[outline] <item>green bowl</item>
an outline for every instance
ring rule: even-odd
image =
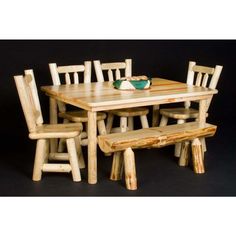
[[[142,90],[150,88],[151,84],[151,78],[148,78],[148,80],[117,80],[113,82],[113,86],[117,89],[124,90]]]

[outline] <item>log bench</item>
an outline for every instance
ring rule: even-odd
[[[135,158],[133,149],[148,148],[158,148],[173,144],[180,142],[183,142],[181,156],[179,160],[179,166],[188,166],[190,142],[191,142],[192,157],[194,172],[199,174],[204,172],[204,154],[200,140],[202,138],[213,136],[215,134],[217,126],[208,123],[202,124],[198,122],[187,122],[189,123],[170,125],[163,127],[154,127],[128,131],[125,133],[115,133],[98,136],[98,142],[99,146],[104,153],[114,152],[113,165],[111,176],[112,181],[121,179],[123,163],[124,165],[126,187],[130,190],[137,190],[137,183],[135,163]]]

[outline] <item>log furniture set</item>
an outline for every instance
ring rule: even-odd
[[[125,70],[124,77],[132,77],[132,60],[126,58],[125,62],[105,63],[95,60],[94,64],[97,82],[91,82],[91,61],[86,61],[83,65],[59,66],[55,63],[49,64],[53,85],[40,87],[49,96],[50,104],[50,124],[43,124],[43,120],[33,70],[25,70],[25,75],[14,76],[15,82],[29,131],[29,138],[37,140],[36,152],[33,173],[33,181],[39,181],[43,172],[72,172],[73,181],[81,181],[80,168],[84,168],[85,164],[81,146],[87,145],[88,151],[88,184],[97,184],[97,143],[105,155],[113,155],[110,180],[121,180],[124,168],[126,187],[130,190],[137,190],[137,182],[134,149],[145,148],[158,148],[175,144],[175,154],[179,159],[179,166],[188,166],[191,148],[194,173],[200,174],[204,172],[204,164],[205,138],[214,135],[217,127],[206,122],[207,113],[213,95],[217,93],[216,87],[222,70],[222,66],[211,67],[199,66],[194,62],[189,63],[187,82],[183,83],[161,78],[152,78],[152,86],[146,90],[121,90],[113,88],[113,80],[121,78],[121,71]],[[159,105],[184,102],[184,108],[159,109]],[[153,107],[152,127],[149,127],[147,117],[149,110],[148,105]],[[142,129],[135,129],[133,120],[135,116],[140,117]],[[120,127],[113,128],[114,115],[120,117]],[[177,124],[167,125],[168,118],[173,118],[177,120]],[[200,108],[194,109],[189,105],[193,102],[197,103]],[[67,104],[79,108],[67,111]],[[158,125],[159,112],[162,116],[160,125]],[[58,117],[62,118],[63,123],[58,125]],[[105,81],[104,71],[108,74],[108,81]],[[198,78],[193,78],[196,73]],[[52,164],[51,161],[58,161]],[[78,77],[80,72],[82,76]]]

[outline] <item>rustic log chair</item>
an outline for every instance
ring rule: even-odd
[[[125,132],[127,129],[132,130],[134,129],[133,119],[135,116],[139,116],[141,122],[142,128],[148,128],[149,126],[147,118],[147,115],[149,111],[149,109],[145,107],[138,107],[136,108],[129,108],[119,109],[113,110],[108,112],[107,122],[106,127],[107,133],[116,132]],[[103,71],[107,71],[109,81],[114,81],[113,71],[115,71],[115,78],[116,80],[121,78],[121,74],[120,70],[125,70],[125,76],[128,77],[132,75],[132,60],[130,59],[125,59],[125,62],[103,63],[102,63],[98,60],[94,60],[95,74],[96,72],[97,81],[101,82],[105,81],[103,73]],[[112,128],[114,117],[115,116],[121,117],[120,118],[120,126],[117,130],[117,128]]]
[[[36,151],[33,171],[33,175],[32,179],[35,181],[41,181],[42,172],[72,172],[73,181],[81,181],[80,170],[79,166],[84,164],[81,154],[81,149],[79,141],[79,135],[82,128],[82,124],[43,124],[43,120],[40,103],[34,76],[33,70],[25,70],[25,75],[14,76],[14,78],[16,85],[21,104],[25,117],[29,132],[29,138],[37,141]],[[55,138],[65,138],[67,146],[68,153],[49,153],[49,140]],[[58,160],[69,161],[70,164],[58,163],[48,163],[49,160]]]
[[[218,65],[217,64],[214,68],[212,67],[208,67],[204,66],[196,65],[196,62],[190,61],[189,64],[187,78],[187,84],[189,85],[193,85],[200,86],[208,88],[215,89],[217,85],[223,67]],[[178,124],[181,124],[186,122],[186,120],[191,119],[197,119],[198,117],[198,110],[196,109],[191,108],[191,103],[189,102],[185,102],[184,107],[160,109],[160,114],[162,115],[160,123],[160,126],[166,126],[169,118],[176,119]],[[176,157],[180,157],[181,147],[181,143],[175,145],[175,155]],[[203,150],[206,151],[205,139],[202,139],[201,141],[203,145]],[[211,98],[208,102],[207,107],[208,105],[207,110],[208,110],[211,102]]]
[[[82,82],[85,83],[91,83],[91,61],[85,61],[83,65],[58,66],[56,63],[50,63],[49,66],[52,79],[54,85],[58,85],[63,84],[60,75],[64,73],[65,77],[64,80],[66,84],[78,84]],[[67,111],[65,103],[59,102],[58,103],[59,112],[58,116],[63,119],[64,124],[65,123],[71,122],[84,123],[86,132],[82,132],[80,136],[82,146],[86,146],[88,144],[87,135],[87,124],[88,120],[87,111],[78,109],[71,111]],[[98,112],[97,115],[98,130],[100,135],[105,134],[106,132],[105,122],[104,121],[106,117],[106,113],[102,112]],[[58,149],[60,152],[64,150],[64,139],[60,140]],[[83,72],[83,81],[79,81],[79,72]],[[70,74],[73,74],[73,80],[71,79]]]
[[[122,158],[120,158],[120,162],[117,162],[115,168],[112,167],[110,178],[112,180],[118,180],[122,179],[123,165],[124,164],[126,187],[130,190],[137,190],[137,180],[134,153],[132,149],[141,148],[159,148],[164,146],[173,144],[180,141],[188,144],[184,149],[184,155],[181,155],[179,162],[182,166],[187,166],[189,160],[189,141],[191,141],[192,147],[192,157],[194,172],[198,174],[201,174],[205,172],[203,159],[204,155],[201,143],[199,139],[205,137],[213,136],[216,131],[216,126],[209,124],[201,124],[197,122],[189,122],[187,123],[170,125],[163,127],[156,127],[127,131],[125,135],[121,133],[115,133],[98,136],[98,143],[101,149],[105,153],[110,152],[121,153]]]

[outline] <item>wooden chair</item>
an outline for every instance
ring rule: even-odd
[[[113,110],[108,112],[108,115],[106,127],[107,133],[116,132],[125,132],[127,129],[132,130],[134,129],[134,124],[133,119],[135,116],[139,116],[141,121],[142,128],[148,128],[149,126],[147,118],[147,115],[149,111],[148,108],[144,107],[138,107],[136,108],[129,108]],[[105,81],[103,73],[103,71],[107,71],[108,75],[108,80],[110,81],[114,81],[113,71],[114,72],[115,70],[115,78],[116,80],[121,78],[121,71],[119,70],[125,70],[125,72],[124,76],[128,77],[132,75],[132,60],[130,59],[126,59],[125,62],[103,63],[102,63],[98,60],[94,60],[95,74],[96,72],[97,81],[101,82]],[[120,127],[117,129],[112,129],[113,122],[114,118],[114,116],[116,116],[120,117]]]
[[[43,124],[43,119],[36,85],[34,77],[33,70],[25,70],[25,75],[14,76],[14,78],[18,92],[21,104],[25,117],[29,132],[29,138],[37,140],[36,152],[33,171],[33,175],[32,179],[35,181],[41,181],[42,172],[72,172],[73,181],[81,181],[80,171],[79,167],[84,165],[84,161],[81,157],[81,155],[76,155],[81,153],[81,149],[78,137],[82,128],[82,124]],[[49,153],[49,140],[55,138],[65,138],[67,146],[68,153]],[[60,160],[69,161],[69,164],[60,163],[48,163],[49,160]]]
[[[60,75],[63,74],[64,76],[64,84],[79,84],[80,82],[87,83],[91,83],[91,61],[85,61],[83,65],[58,66],[56,63],[50,63],[49,66],[53,83],[54,85],[58,85],[63,84]],[[81,145],[86,146],[88,142],[87,137],[87,124],[88,120],[87,111],[83,110],[79,110],[79,109],[71,111],[67,111],[65,103],[59,102],[58,103],[59,112],[58,116],[63,119],[63,123],[73,122],[82,123],[85,125],[86,132],[82,132],[80,136],[81,140]],[[106,113],[102,112],[98,112],[97,115],[98,128],[99,134],[106,134],[106,129],[104,121],[106,117]],[[60,140],[58,151],[62,151],[64,150],[63,140]],[[79,73],[83,73],[83,77],[82,81],[79,81]],[[70,75],[70,74],[73,74],[73,81]]]
[[[200,86],[208,88],[215,89],[217,85],[223,67],[218,65],[217,64],[214,68],[212,67],[208,67],[204,66],[196,65],[196,62],[190,61],[189,64],[187,78],[187,84],[189,85],[193,85]],[[185,102],[183,107],[163,109],[160,110],[160,113],[162,116],[160,123],[160,126],[166,126],[169,118],[176,119],[178,124],[180,124],[185,123],[187,119],[197,119],[199,111],[198,110],[191,107],[191,102]],[[180,156],[181,148],[181,143],[175,145],[175,156],[178,157]],[[206,150],[205,139],[202,139],[203,149],[205,152]],[[208,111],[211,101],[212,100],[209,100],[207,105],[207,109]]]

